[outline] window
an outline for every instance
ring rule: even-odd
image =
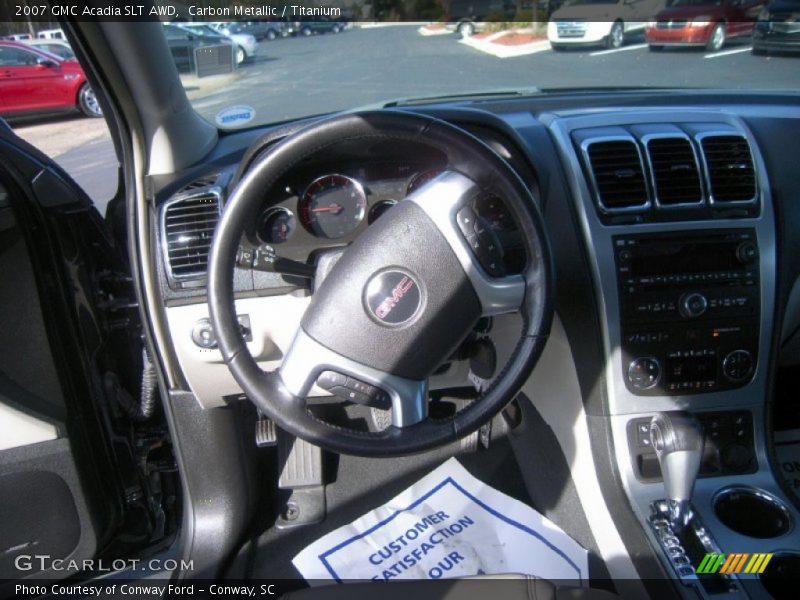
[[[33,53],[16,48],[4,47],[0,47],[0,67],[27,66],[36,65],[38,56]]]

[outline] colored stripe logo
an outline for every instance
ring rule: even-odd
[[[705,556],[695,571],[699,574],[712,574],[716,573],[725,574],[759,574],[763,573],[773,556],[773,553],[733,553],[729,554],[721,553],[710,553]]]

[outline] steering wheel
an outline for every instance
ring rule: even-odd
[[[547,338],[552,318],[551,263],[542,217],[528,189],[509,165],[478,139],[456,127],[430,117],[396,111],[375,111],[343,115],[312,124],[281,141],[254,161],[229,198],[216,232],[209,262],[209,311],[223,359],[248,398],[268,417],[286,431],[330,451],[363,456],[393,456],[410,454],[449,443],[477,430],[513,399],[537,363]],[[314,294],[278,370],[263,372],[249,352],[236,319],[233,292],[233,272],[238,245],[254,207],[264,202],[265,192],[302,160],[343,143],[369,143],[378,142],[420,142],[441,151],[449,163],[445,171],[404,199],[361,234],[346,250]],[[520,311],[523,324],[520,338],[507,364],[480,397],[448,419],[434,419],[428,416],[427,378],[456,349],[481,317]],[[392,425],[381,432],[357,431],[325,422],[308,411],[307,394],[321,375],[336,383],[346,376],[382,391],[390,400]],[[526,251],[526,266],[521,274],[506,275],[492,269],[492,249],[485,230],[476,229],[471,203],[484,189],[501,196],[517,225]]]

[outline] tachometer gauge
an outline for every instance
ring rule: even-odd
[[[293,233],[296,227],[296,220],[293,213],[285,208],[273,208],[266,212],[262,219],[261,225],[258,233],[263,242],[273,244],[279,244],[287,241]]]
[[[343,175],[334,174],[321,177],[312,182],[306,189],[298,203],[301,222],[307,230],[316,236],[331,239],[341,238],[354,231],[364,218],[367,204],[366,196],[362,186],[358,181]]]
[[[429,169],[415,174],[408,185],[406,192],[407,197],[440,174],[442,170],[436,169]]]

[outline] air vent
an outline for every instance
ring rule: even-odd
[[[703,204],[703,195],[697,161],[692,145],[688,138],[680,136],[649,138],[646,143],[653,179],[656,203],[659,207],[684,206],[690,204]]]
[[[608,212],[629,212],[649,206],[649,200],[641,157],[637,144],[631,139],[609,139],[590,141],[583,145],[590,167],[601,207]]]
[[[162,235],[170,278],[174,280],[199,279],[206,277],[209,251],[220,213],[220,199],[218,194],[213,192],[198,192],[193,195],[172,200],[165,206],[162,217]]]
[[[711,202],[715,204],[736,203],[750,203],[756,201],[756,182],[753,161],[749,146],[745,138],[739,135],[709,135],[701,138],[701,143],[709,178]]]
[[[206,175],[188,184],[179,190],[178,194],[181,194],[208,187],[213,186],[216,182],[219,176],[219,173],[214,173],[212,174]]]

